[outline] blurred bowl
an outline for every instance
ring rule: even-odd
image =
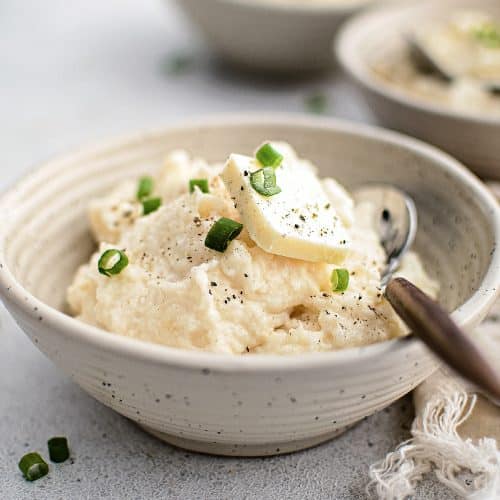
[[[437,368],[436,360],[416,337],[412,336],[357,348],[292,356],[264,355],[235,356],[170,348],[107,332],[64,314],[66,290],[78,266],[87,261],[96,244],[90,236],[86,211],[89,200],[107,191],[123,179],[158,169],[167,151],[181,147],[212,162],[220,161],[233,151],[250,154],[257,143],[274,138],[290,142],[303,157],[310,158],[319,168],[321,176],[333,176],[349,188],[371,182],[390,182],[412,195],[420,214],[416,248],[429,273],[442,284],[439,301],[451,311],[458,324],[471,328],[480,322],[494,302],[500,280],[500,210],[491,194],[474,176],[448,155],[408,137],[360,125],[290,115],[269,117],[257,115],[253,117],[230,116],[207,119],[151,133],[144,133],[50,161],[24,178],[0,199],[0,297],[15,319],[40,350],[93,397],[170,443],[196,451],[239,456],[278,454],[302,449],[332,438],[366,416],[385,407],[414,388]]]
[[[373,69],[376,61],[398,56],[406,47],[405,34],[430,19],[449,14],[452,9],[467,8],[489,12],[500,18],[500,3],[496,0],[426,0],[418,2],[394,4],[373,9],[357,16],[345,24],[338,34],[335,47],[337,57],[343,67],[357,85],[377,119],[384,126],[414,136],[441,148],[458,158],[482,177],[500,179],[500,116],[475,112],[465,112],[454,110],[444,104],[413,95],[376,75]]]
[[[204,34],[208,42],[221,58],[239,67],[275,73],[297,71],[307,71],[322,70],[333,64],[330,56],[332,39],[337,29],[343,21],[374,0],[200,0],[177,0],[177,2]]]

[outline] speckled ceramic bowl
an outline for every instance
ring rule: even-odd
[[[452,158],[415,140],[381,130],[327,120],[289,116],[278,117],[224,117],[142,134],[51,161],[23,179],[0,199],[0,295],[10,312],[39,349],[92,396],[167,441],[192,450],[229,455],[267,455],[298,450],[327,440],[411,390],[435,369],[435,361],[421,343],[413,337],[336,352],[285,357],[266,355],[234,356],[178,350],[112,334],[87,325],[64,314],[65,291],[77,266],[85,261],[94,248],[84,211],[90,198],[103,192],[121,179],[158,168],[167,150],[180,147],[218,162],[234,151],[250,153],[264,139],[288,140],[304,156],[313,160],[325,175],[334,176],[349,187],[371,181],[391,182],[410,193],[416,202],[420,218],[417,248],[431,274],[442,282],[441,299],[461,325],[472,327],[483,318],[495,298],[500,278],[500,256],[497,248],[500,235],[500,216],[496,202],[480,182]]]
[[[180,6],[201,30],[211,47],[225,60],[240,67],[275,73],[280,72],[321,70],[331,66],[330,46],[335,32],[343,21],[374,0],[326,0],[320,1],[296,0],[176,0]]]
[[[373,70],[374,61],[395,57],[406,48],[405,35],[427,20],[448,16],[453,9],[480,9],[500,17],[500,2],[496,0],[422,0],[418,2],[398,2],[362,13],[346,23],[341,30],[336,41],[336,55],[343,67],[358,86],[374,114],[382,125],[419,138],[437,146],[454,155],[477,173],[485,178],[500,179],[500,116],[478,112],[468,113],[454,110],[442,104],[414,96],[410,93],[398,88],[376,76]]]

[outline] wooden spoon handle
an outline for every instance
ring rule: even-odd
[[[495,399],[500,401],[500,375],[486,358],[470,337],[459,328],[444,309],[419,289],[404,278],[395,278],[388,283],[385,294],[387,298],[397,313],[416,335],[439,357],[463,377],[471,381]]]

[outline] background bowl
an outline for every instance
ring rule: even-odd
[[[320,167],[321,174],[334,176],[349,187],[372,181],[391,182],[410,193],[418,206],[420,221],[416,245],[430,273],[442,282],[441,302],[452,311],[457,322],[471,328],[483,318],[495,298],[500,278],[500,219],[498,206],[484,186],[456,161],[433,148],[403,136],[363,126],[289,115],[281,117],[233,117],[217,118],[136,136],[49,162],[19,182],[0,201],[0,297],[24,331],[41,350],[93,397],[173,444],[200,451],[236,455],[268,455],[302,449],[333,437],[364,417],[384,407],[414,388],[436,368],[436,362],[423,345],[412,337],[342,351],[291,356],[255,355],[242,357],[178,350],[112,334],[80,322],[64,314],[65,291],[77,266],[85,261],[94,248],[85,214],[88,201],[125,178],[157,169],[166,153],[173,148],[184,148],[211,161],[220,161],[233,151],[249,153],[265,139],[287,140]]]
[[[177,0],[178,4],[199,27],[209,43],[223,59],[233,64],[244,68],[278,72],[321,70],[331,66],[331,42],[338,27],[345,19],[373,0],[338,0],[334,2],[322,2],[275,0]]]
[[[374,61],[379,60],[381,56],[388,59],[401,52],[405,46],[404,35],[431,18],[448,14],[454,9],[466,8],[486,10],[500,18],[500,3],[496,0],[426,0],[418,2],[395,4],[374,9],[360,15],[347,22],[340,32],[336,42],[336,53],[340,63],[357,84],[374,114],[382,125],[404,132],[438,146],[454,155],[480,175],[487,178],[500,178],[500,117],[478,113],[472,114],[452,110],[443,105],[414,96],[387,83],[375,75],[372,69]]]

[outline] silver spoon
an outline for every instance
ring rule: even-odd
[[[446,82],[451,83],[459,78],[461,75],[452,74],[448,69],[444,68],[421,42],[414,34],[405,36],[410,50],[410,55],[414,61],[421,70],[434,73]],[[493,93],[500,93],[500,81],[484,81],[479,83],[485,91]]]
[[[376,217],[375,226],[387,256],[387,265],[381,276],[381,281],[386,297],[396,312],[417,336],[439,357],[463,377],[472,382],[495,400],[500,401],[500,375],[467,334],[461,330],[442,307],[413,284],[403,278],[393,278],[393,274],[399,266],[404,255],[413,244],[418,224],[417,213],[413,200],[400,190],[388,185],[370,185],[354,191],[355,202],[367,201],[374,205]]]

